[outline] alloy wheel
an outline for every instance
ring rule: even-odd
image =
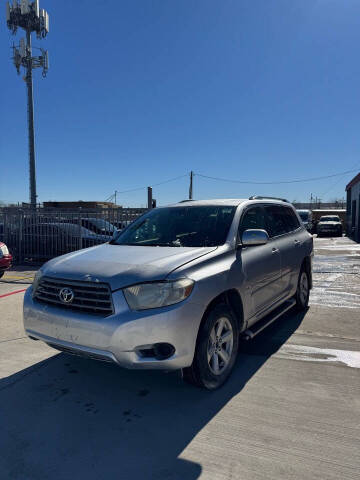
[[[216,322],[211,331],[208,342],[207,357],[210,370],[215,375],[221,375],[227,367],[230,361],[233,349],[233,343],[234,339],[232,326],[227,317],[221,317]]]
[[[307,300],[309,290],[309,286],[308,279],[306,272],[302,272],[300,279],[299,288],[299,295],[302,305],[305,305]]]

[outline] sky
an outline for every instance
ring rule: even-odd
[[[194,170],[194,198],[242,198],[257,194],[279,196],[298,201],[308,201],[311,194],[324,200],[345,197],[344,187],[360,169],[360,2],[356,0],[106,0],[99,1],[40,0],[40,8],[45,8],[50,14],[50,33],[44,41],[33,38],[33,45],[49,49],[50,67],[47,78],[43,79],[39,70],[34,72],[37,184],[38,201],[59,200],[105,200],[117,190],[117,203],[126,206],[145,206],[147,198],[146,186],[182,177],[152,188],[158,205],[179,201],[188,197],[189,171]],[[24,35],[20,30],[14,38],[5,23],[5,0],[0,1],[0,166],[0,202],[28,201],[28,156],[25,84],[12,65],[10,46]],[[274,182],[307,179],[349,171],[354,172],[327,179],[289,184],[257,185],[228,182],[201,177],[197,174],[239,181]]]

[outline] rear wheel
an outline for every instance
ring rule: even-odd
[[[238,324],[230,308],[225,304],[218,304],[208,313],[206,318],[200,328],[193,362],[190,367],[183,369],[183,377],[186,382],[211,390],[219,388],[226,380],[232,371],[236,358],[238,350],[239,332]]]
[[[309,276],[305,269],[302,268],[299,275],[298,284],[297,290],[295,296],[296,304],[296,308],[301,311],[301,310],[305,310],[308,306],[310,290],[310,285]]]

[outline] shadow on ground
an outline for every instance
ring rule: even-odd
[[[219,390],[211,393],[183,384],[179,374],[144,371],[130,371],[89,360],[59,354],[24,371],[0,381],[0,409],[1,415],[0,454],[0,478],[28,480],[78,478],[90,480],[95,479],[196,479],[201,475],[202,465],[179,458],[180,454],[204,426],[235,396],[239,394],[246,384],[301,324],[304,314],[289,313],[248,344],[243,343],[235,369],[229,381]]]

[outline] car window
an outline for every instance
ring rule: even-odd
[[[309,212],[304,212],[298,211],[299,217],[300,215],[301,220],[305,221],[309,221],[310,217],[310,216]]]
[[[245,213],[243,217],[239,226],[239,237],[241,241],[243,232],[248,229],[261,229],[266,230],[265,214],[262,207],[258,206],[259,207],[253,207],[248,209]]]
[[[323,221],[328,221],[339,222],[340,220],[341,219],[337,216],[322,216],[320,219],[321,223]]]
[[[291,232],[297,229],[300,225],[297,217],[295,213],[291,208],[287,207],[280,207],[283,212],[283,213],[287,227],[287,232]]]
[[[284,208],[276,205],[265,206],[267,226],[269,236],[272,237],[278,236],[287,233],[289,228],[287,220],[287,216]]]

